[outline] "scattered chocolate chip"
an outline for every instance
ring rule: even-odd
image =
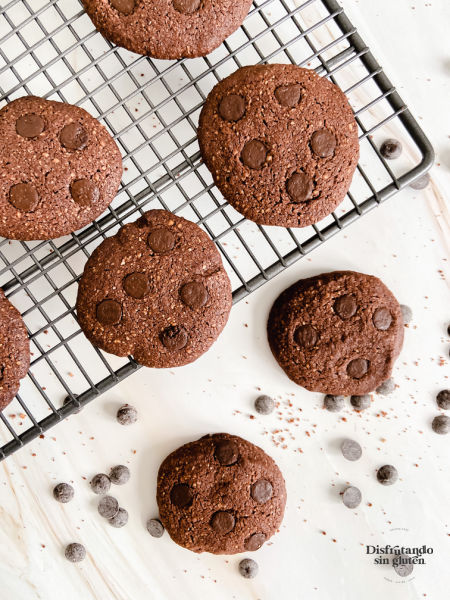
[[[78,123],[69,123],[63,127],[61,131],[59,136],[60,142],[66,149],[73,150],[79,150],[83,149],[87,145],[88,139],[88,134],[86,130],[83,126]]]
[[[350,461],[354,461],[359,460],[362,454],[362,449],[359,443],[353,440],[349,439],[345,439],[341,445],[341,450],[344,457],[345,458]]]
[[[96,317],[99,322],[103,325],[111,325],[116,324],[121,321],[122,315],[122,307],[120,303],[114,300],[110,299],[105,299],[98,304],[96,310]]]
[[[314,132],[311,138],[311,148],[316,155],[322,158],[326,158],[332,156],[334,153],[337,143],[335,135],[330,131],[324,128]]]
[[[275,97],[279,104],[285,107],[292,108],[296,106],[299,102],[301,98],[301,88],[300,84],[288,84],[286,85],[282,85],[276,88],[274,93]]]
[[[376,329],[381,330],[379,331],[384,331],[388,330],[392,322],[392,316],[389,310],[384,307],[380,307],[375,310],[372,317],[372,321]]]
[[[246,550],[251,551],[255,551],[259,549],[264,543],[266,540],[266,535],[263,533],[255,533],[245,540],[244,546]]]
[[[112,526],[116,528],[120,528],[126,525],[128,521],[128,517],[129,517],[128,513],[125,509],[121,508],[119,508],[117,513],[112,517],[108,519],[108,521]]]
[[[258,413],[263,415],[267,415],[272,413],[275,407],[275,403],[273,399],[266,395],[260,395],[255,401],[255,409]]]
[[[147,529],[151,536],[157,538],[161,538],[164,533],[164,527],[159,519],[149,519],[147,522]]]
[[[137,420],[137,416],[138,414],[136,408],[127,404],[126,404],[119,408],[116,417],[118,422],[122,425],[129,425],[134,424]]]
[[[180,508],[186,508],[192,504],[193,498],[193,494],[188,484],[175,484],[171,490],[170,495],[171,502],[176,506]]]
[[[442,390],[437,394],[436,399],[436,401],[438,405],[441,409],[448,410],[450,409],[450,390],[448,389],[444,389],[446,390]]]
[[[256,577],[259,569],[258,564],[254,560],[246,558],[239,562],[239,572],[244,578],[251,579]]]
[[[239,458],[239,450],[236,444],[229,440],[222,440],[217,442],[215,446],[215,456],[221,465],[226,466],[230,466],[236,464]]]
[[[388,138],[382,143],[380,147],[380,152],[383,157],[390,160],[400,157],[402,150],[402,144],[397,140],[392,138]]]
[[[21,136],[27,138],[34,138],[40,135],[43,131],[45,127],[45,123],[42,117],[36,114],[32,113],[28,113],[19,117],[16,122],[16,132]]]
[[[137,299],[141,299],[145,297],[150,290],[150,286],[149,281],[147,275],[143,273],[135,272],[127,275],[123,280],[123,287],[126,293],[131,297]]]
[[[90,487],[95,494],[99,494],[104,495],[109,491],[111,483],[110,479],[105,473],[100,473],[95,475],[92,479],[90,483]]]
[[[160,335],[160,339],[162,343],[167,349],[172,351],[179,350],[183,349],[186,345],[188,341],[188,334],[184,327],[180,326],[171,325],[162,331]]]
[[[344,396],[337,395],[326,395],[324,398],[324,405],[323,405],[325,409],[331,412],[339,412],[344,406]]]
[[[69,396],[68,396],[64,399],[63,404],[63,406],[65,406],[70,403],[72,402],[72,398]],[[83,407],[81,406],[75,409],[72,414],[79,414],[81,411]],[[76,398],[79,396],[75,395]]]
[[[85,207],[90,206],[98,201],[100,197],[100,192],[98,188],[93,181],[86,179],[79,179],[72,182],[70,189],[71,195],[74,201],[81,206]]]
[[[337,298],[334,303],[334,311],[341,319],[346,320],[352,317],[356,312],[358,307],[354,296],[350,294],[346,294]]]
[[[59,502],[64,503],[68,503],[73,499],[74,495],[74,488],[70,484],[64,483],[60,483],[54,487],[53,492],[53,497]]]
[[[384,485],[391,485],[396,482],[398,478],[398,474],[397,470],[394,466],[390,465],[384,465],[378,470],[377,474],[377,478],[380,483]]]
[[[267,156],[267,149],[264,143],[259,140],[255,139],[247,142],[244,146],[241,153],[241,159],[244,165],[252,169],[257,170],[262,168],[266,160]]]
[[[66,559],[73,563],[80,562],[85,559],[86,555],[86,551],[84,546],[79,543],[71,543],[66,547],[65,551],[65,555]]]
[[[434,432],[441,435],[448,434],[450,431],[450,417],[443,415],[439,415],[434,418],[432,422],[432,428]]]
[[[101,516],[107,519],[111,519],[116,516],[119,510],[119,505],[117,499],[111,496],[105,496],[101,498],[98,504],[98,511]]]
[[[420,190],[424,189],[429,185],[430,181],[430,176],[428,173],[414,181],[410,184],[410,187],[415,190]]]
[[[214,531],[220,535],[224,535],[231,532],[235,526],[235,517],[230,513],[226,511],[218,511],[214,513],[211,519],[210,524]]]
[[[287,180],[286,187],[287,192],[292,202],[298,203],[305,202],[311,198],[313,190],[313,183],[310,177],[306,174],[302,172],[296,172]]]
[[[370,364],[368,360],[360,358],[356,358],[349,362],[347,366],[347,373],[351,378],[356,379],[361,379],[368,372]]]
[[[198,309],[205,305],[208,299],[208,292],[205,286],[201,282],[194,281],[184,284],[180,289],[180,297],[183,303],[187,306],[193,309]]]
[[[409,306],[401,304],[400,306],[402,314],[404,324],[408,324],[412,321],[413,315],[412,309]]]
[[[167,228],[160,228],[154,230],[150,232],[147,239],[147,243],[151,250],[156,253],[165,253],[170,251],[174,248],[176,241],[175,235]]]
[[[362,496],[360,491],[357,487],[349,486],[344,491],[342,495],[342,500],[345,506],[352,509],[356,508],[361,502]]]
[[[110,473],[109,478],[112,483],[116,485],[124,485],[129,481],[130,477],[130,471],[128,467],[124,465],[117,465],[111,469]]]
[[[317,331],[311,325],[307,324],[306,325],[302,325],[296,328],[293,336],[296,343],[300,346],[308,349],[313,347],[317,344],[319,337]]]
[[[389,378],[379,386],[376,390],[377,394],[384,395],[382,396],[390,395],[395,389],[395,383],[393,378]]]
[[[410,575],[413,571],[413,564],[405,561],[411,560],[406,555],[402,555],[392,558],[392,564],[395,571],[400,577],[406,577]],[[405,562],[398,563],[396,562],[400,559]]]
[[[191,14],[195,12],[199,9],[202,0],[173,0],[174,9],[183,14]]]
[[[251,487],[251,496],[254,500],[260,504],[266,503],[272,496],[273,492],[273,488],[271,483],[265,479],[261,479],[254,483]]]
[[[450,336],[450,323],[447,328],[447,335]]]
[[[135,5],[135,0],[110,0],[110,3],[112,7],[122,14],[128,15],[132,13],[134,11]]]
[[[39,201],[39,197],[34,185],[27,183],[19,183],[11,187],[9,191],[9,202],[18,210],[22,212],[29,212],[35,209]]]
[[[367,409],[370,406],[371,402],[371,398],[369,394],[363,394],[365,395],[357,396],[351,396],[350,400],[351,404],[355,409],[359,411]]]
[[[237,94],[230,94],[221,99],[219,106],[218,111],[222,118],[228,121],[237,121],[243,117],[245,113],[245,101],[243,97]]]

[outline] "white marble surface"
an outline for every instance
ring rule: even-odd
[[[436,436],[429,425],[436,412],[435,392],[449,385],[449,341],[445,331],[450,320],[448,187],[450,183],[450,125],[448,108],[450,60],[446,39],[450,14],[448,0],[419,1],[409,0],[344,0],[345,7],[421,122],[437,150],[437,165],[432,172],[432,184],[425,192],[404,191],[234,307],[227,329],[210,352],[194,364],[174,371],[143,370],[0,465],[0,598],[7,600],[126,600],[171,599],[352,600],[384,598],[442,600],[449,597],[450,505],[449,436]],[[407,328],[404,350],[395,368],[397,390],[390,398],[375,397],[372,407],[360,416],[347,408],[338,416],[321,410],[321,396],[307,392],[291,383],[276,365],[266,344],[265,323],[270,304],[282,289],[301,276],[345,267],[378,275],[414,313],[413,324]],[[167,535],[156,541],[145,532],[145,519],[156,515],[155,486],[157,467],[165,455],[180,444],[209,432],[225,430],[240,435],[263,447],[278,462],[287,480],[288,502],[281,532],[253,556],[260,565],[259,577],[249,582],[236,573],[239,558],[194,554],[176,546]],[[96,497],[88,490],[87,479],[117,463],[129,464],[133,476],[128,484],[113,491],[130,514],[129,526],[118,531],[110,527],[95,513]],[[391,567],[375,567],[365,552],[365,544],[432,545],[435,553],[405,581],[394,578]],[[281,405],[273,416],[252,418],[254,397],[261,391],[275,396]],[[361,487],[364,501],[356,511],[347,510],[340,502],[339,491],[347,481]],[[344,435],[360,440],[364,456],[356,463],[345,462],[337,448]],[[139,421],[128,429],[114,422],[115,410],[126,401],[139,408]],[[387,462],[398,466],[400,481],[388,489],[379,485],[374,476],[376,468]],[[59,505],[52,499],[51,488],[59,481],[72,481],[77,493],[70,505]],[[89,555],[83,563],[75,566],[64,560],[63,549],[72,540],[84,543]]]

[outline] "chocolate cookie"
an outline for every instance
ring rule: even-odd
[[[357,125],[346,97],[339,88],[313,71],[292,65],[268,64],[241,68],[216,85],[208,96],[200,115],[198,134],[202,156],[222,194],[234,208],[250,220],[260,224],[293,227],[303,227],[317,222],[333,211],[345,197],[358,161],[359,151]]]
[[[283,517],[286,499],[285,483],[282,474],[273,460],[260,448],[237,436],[222,433],[205,436],[198,440],[184,445],[173,452],[163,461],[158,474],[157,499],[161,520],[174,542],[194,552],[210,552],[216,554],[232,554],[259,549],[278,529]]]
[[[27,374],[30,362],[30,346],[27,331],[20,313],[9,301],[5,296],[4,292],[0,288],[0,410],[3,410],[11,401],[18,391],[21,379]]]
[[[241,25],[251,7],[251,0],[82,0],[85,9],[97,29],[110,41],[131,51],[161,59],[174,59],[204,56],[216,48]]]
[[[116,144],[104,127],[85,110],[71,105],[28,96],[10,102],[0,112],[0,235],[11,239],[30,240],[40,240],[56,238],[70,233],[90,223],[104,211],[116,195],[122,172],[122,162],[120,152]]]
[[[231,286],[215,244],[196,224],[162,210],[150,210],[135,222],[123,226],[116,235],[105,240],[94,252],[86,264],[79,286],[77,302],[77,312],[80,326],[92,343],[106,351],[119,356],[133,355],[137,362],[150,367],[173,367],[190,363],[208,350],[226,324],[231,306]]]
[[[308,390],[337,395],[361,395],[372,391],[390,376],[393,365],[400,352],[403,341],[403,323],[401,309],[395,297],[379,279],[369,275],[348,271],[327,273],[299,281],[283,292],[275,302],[270,312],[268,323],[268,337],[271,349],[277,361],[290,378]]]

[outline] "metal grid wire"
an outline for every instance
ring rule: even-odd
[[[31,368],[14,402],[0,415],[1,459],[8,455],[140,367],[131,357],[124,359],[108,355],[91,346],[78,328],[74,308],[78,280],[91,251],[105,238],[149,208],[165,208],[199,223],[217,244],[232,282],[235,303],[337,232],[425,172],[432,165],[433,150],[399,96],[335,0],[301,0],[298,6],[290,5],[288,0],[256,0],[243,26],[207,57],[180,61],[151,60],[114,47],[97,32],[79,3],[72,0],[11,0],[0,11],[0,106],[27,93],[82,106],[105,124],[121,148],[125,170],[119,194],[104,215],[85,229],[60,239],[46,242],[23,242],[0,239],[0,285],[22,313],[30,335],[32,355]],[[290,62],[316,70],[342,87],[350,99],[359,126],[361,157],[349,194],[337,211],[316,225],[298,230],[258,226],[243,219],[224,201],[199,157],[196,127],[201,106],[214,84],[241,66],[261,62]],[[394,133],[409,150],[394,168],[379,155],[377,141]]]

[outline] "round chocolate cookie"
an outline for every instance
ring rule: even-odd
[[[320,275],[299,281],[284,291],[275,302],[270,312],[268,323],[268,337],[271,349],[277,361],[290,378],[310,391],[336,395],[361,395],[371,392],[390,376],[393,365],[400,352],[403,341],[403,322],[400,306],[391,292],[377,277],[349,271],[338,271]]]
[[[150,367],[173,367],[190,363],[206,352],[224,328],[231,308],[231,287],[217,248],[204,231],[193,223],[163,210],[151,210],[137,220],[122,227],[117,234],[103,241],[87,262],[78,288],[77,311],[80,326],[93,344],[108,352],[120,356],[133,355],[137,362]]]
[[[285,483],[282,474],[273,460],[260,448],[237,436],[221,433],[205,436],[198,440],[184,445],[173,452],[163,461],[158,473],[157,498],[161,521],[171,537],[178,544],[195,552],[210,552],[216,554],[232,554],[259,549],[278,529],[283,517],[286,499]]]
[[[97,29],[110,41],[131,51],[161,59],[191,58],[206,55],[216,48],[241,25],[251,7],[251,0],[82,0],[85,9]]]
[[[200,115],[198,134],[202,156],[218,188],[233,207],[247,218],[259,224],[293,227],[302,227],[318,222],[333,211],[345,197],[358,161],[359,151],[357,125],[346,97],[339,88],[313,71],[284,63],[242,67],[216,85],[208,96]]]
[[[56,238],[70,233],[90,223],[104,211],[116,195],[122,172],[122,161],[119,149],[105,128],[85,110],[71,105],[29,96],[12,101],[0,111],[0,235],[11,239],[30,240],[40,240]]]
[[[5,296],[4,292],[0,288],[0,410],[3,410],[11,401],[18,391],[21,379],[26,376],[30,363],[30,347],[29,340],[26,328],[20,313],[9,301]]]

